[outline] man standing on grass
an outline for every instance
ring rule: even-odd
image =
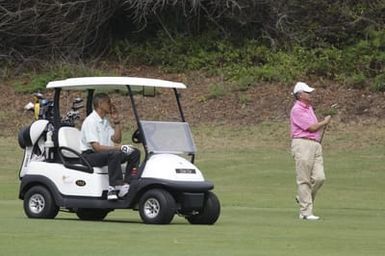
[[[325,180],[322,151],[322,147],[320,142],[321,138],[321,132],[330,123],[331,116],[326,116],[324,120],[319,122],[315,114],[311,104],[311,94],[315,89],[302,82],[298,82],[295,86],[293,92],[296,100],[294,105],[291,110],[290,116],[291,136],[292,141],[291,148],[292,154],[295,160],[296,168],[297,193],[296,200],[300,207],[299,218],[305,220],[319,220],[321,217],[313,215],[313,208],[315,199],[317,192],[323,184]]]

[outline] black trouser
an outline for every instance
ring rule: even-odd
[[[140,152],[138,149],[134,149],[134,151],[129,154],[127,154],[119,150],[114,150],[103,152],[94,152],[90,150],[82,153],[82,156],[89,162],[91,166],[95,167],[99,167],[108,166],[109,182],[110,186],[122,185],[124,183],[130,183],[133,178],[133,171],[138,167],[140,159]],[[123,162],[128,162],[126,168],[126,173],[123,181],[123,176],[121,166]]]
[[[130,183],[132,180],[133,179],[138,178],[136,177],[138,174],[138,169],[140,161],[140,152],[138,149],[134,148],[134,150],[129,154],[124,153],[126,156],[125,161],[122,162],[122,163],[127,161],[125,176],[124,180],[126,183]]]

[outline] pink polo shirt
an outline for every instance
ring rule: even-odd
[[[321,134],[320,130],[313,132],[308,131],[309,127],[318,122],[317,118],[311,105],[307,105],[300,101],[296,101],[294,105],[291,110],[290,118],[291,134],[291,138],[306,138],[315,140],[320,141]]]

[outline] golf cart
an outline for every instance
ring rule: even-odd
[[[18,136],[19,144],[25,151],[20,171],[20,186],[19,197],[24,203],[25,214],[30,218],[55,218],[59,210],[76,213],[80,220],[103,220],[108,213],[116,209],[137,209],[143,222],[149,224],[167,224],[171,222],[175,214],[185,217],[192,224],[214,224],[220,216],[220,202],[212,190],[214,184],[205,180],[201,172],[194,164],[196,149],[192,137],[189,125],[185,120],[180,101],[179,89],[186,89],[185,84],[163,80],[132,77],[83,77],[49,82],[46,87],[54,91],[52,114],[51,120],[41,119],[35,121],[29,126],[21,129]],[[69,122],[63,122],[60,113],[60,105],[64,98],[62,92],[80,90],[86,93],[86,115],[92,113],[92,101],[95,91],[100,89],[106,91],[123,90],[127,91],[129,105],[136,120],[136,130],[132,136],[133,142],[142,144],[144,156],[135,179],[131,182],[129,193],[115,201],[107,200],[108,178],[107,167],[93,167],[82,157],[80,149],[80,130]],[[135,99],[142,89],[172,90],[176,100],[176,106],[180,121],[158,121],[141,119]]]

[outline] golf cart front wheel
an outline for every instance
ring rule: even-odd
[[[218,219],[220,214],[220,205],[219,201],[217,197],[214,193],[210,192],[208,192],[205,198],[205,202],[203,208],[199,213],[195,215],[191,215],[186,217],[190,224],[198,224],[211,225],[215,223]]]
[[[49,190],[42,186],[34,186],[27,191],[24,198],[24,210],[26,214],[29,218],[36,218],[51,219],[55,218],[58,213],[59,209],[54,200]]]
[[[152,189],[143,194],[139,201],[139,210],[142,221],[147,224],[169,224],[172,220],[175,214],[175,201],[171,194],[165,190],[161,189]]]

